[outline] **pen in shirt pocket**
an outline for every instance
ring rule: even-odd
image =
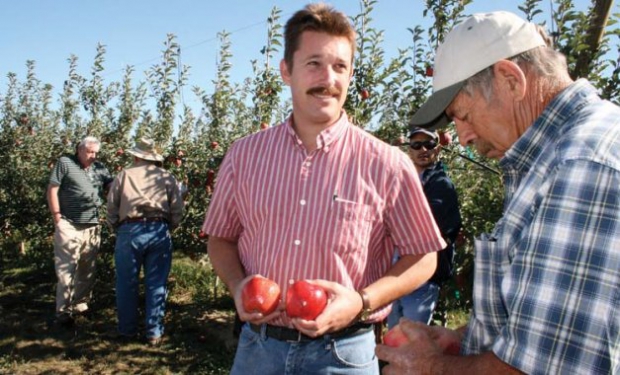
[[[334,193],[332,197],[332,206],[334,202],[346,203],[353,204],[358,204],[358,202],[353,201],[341,198],[338,194],[337,191],[334,191]]]

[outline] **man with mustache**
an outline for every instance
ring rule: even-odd
[[[434,74],[434,92],[414,116],[412,124],[428,128],[439,128],[454,120],[460,144],[473,146],[483,155],[500,159],[505,188],[503,215],[491,233],[479,235],[475,242],[473,308],[468,325],[456,331],[405,321],[399,323],[409,342],[397,348],[378,346],[375,353],[388,364],[383,374],[620,374],[620,316],[618,312],[620,281],[620,107],[600,98],[595,88],[584,79],[573,81],[569,75],[565,57],[547,44],[547,38],[537,26],[510,12],[476,13],[453,29],[436,52]]]
[[[347,16],[324,4],[311,4],[294,14],[286,24],[284,58],[280,64],[282,78],[292,91],[293,113],[284,123],[239,140],[232,145],[220,168],[213,196],[202,230],[209,235],[208,251],[213,267],[233,295],[240,320],[244,322],[231,374],[379,374],[378,361],[374,354],[375,343],[374,324],[386,318],[392,301],[410,292],[429,278],[435,269],[436,251],[446,246],[433,219],[412,163],[401,151],[382,142],[350,122],[343,108],[353,71],[355,32]],[[276,311],[268,315],[244,310],[241,297],[243,286],[256,274],[277,281],[285,297],[290,280],[307,280],[327,290],[329,303],[315,321],[286,316],[284,299]],[[392,255],[396,245],[403,257],[392,266]]]

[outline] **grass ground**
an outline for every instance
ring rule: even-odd
[[[0,374],[219,374],[226,374],[231,365],[235,343],[232,333],[232,303],[221,291],[210,288],[206,292],[195,280],[208,283],[207,268],[186,258],[175,260],[171,277],[169,302],[167,306],[165,340],[161,346],[154,348],[141,342],[121,343],[114,337],[116,320],[113,279],[110,259],[100,259],[98,280],[95,290],[95,296],[91,304],[92,313],[85,317],[78,317],[74,326],[68,329],[57,326],[54,322],[54,299],[55,277],[52,264],[41,265],[15,266],[4,264],[0,272]]]

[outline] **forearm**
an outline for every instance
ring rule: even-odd
[[[388,304],[401,297],[411,292],[427,281],[433,274],[435,270],[437,261],[435,252],[422,255],[409,255],[401,257],[386,274],[386,275],[364,289],[369,297],[371,309],[375,309]]]
[[[233,297],[238,285],[246,276],[238,254],[237,244],[234,240],[210,236],[208,243],[208,254],[213,268],[218,276],[225,284]]]
[[[46,192],[46,196],[48,203],[48,207],[55,223],[59,221],[61,217],[61,213],[59,201],[58,196],[58,192],[59,186],[49,185]]]
[[[458,356],[442,355],[440,360],[427,363],[431,369],[431,374],[452,375],[473,375],[496,374],[504,374],[508,375],[515,374],[522,374],[524,373],[500,360],[494,353],[489,351],[478,355],[462,356]]]

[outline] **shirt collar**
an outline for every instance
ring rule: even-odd
[[[342,111],[339,119],[332,125],[320,132],[316,137],[317,148],[328,152],[334,142],[343,136],[350,123],[347,115],[345,111]],[[293,126],[293,114],[286,121],[285,125],[288,133],[292,136],[296,143],[296,144],[301,145],[301,141],[295,132]]]
[[[596,98],[596,90],[584,79],[580,79],[570,85],[559,93],[550,103],[536,120],[514,144],[500,161],[501,168],[505,171],[512,171],[512,173],[521,173],[529,170],[542,153],[551,143],[554,139],[567,130],[563,125],[578,110]]]

